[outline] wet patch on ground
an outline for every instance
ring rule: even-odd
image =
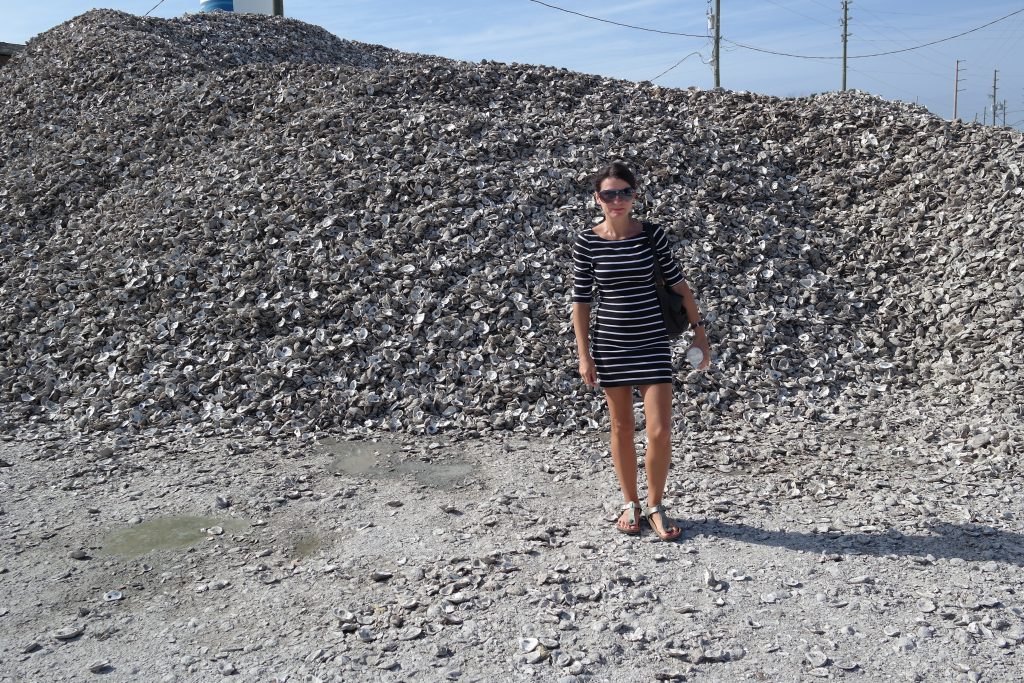
[[[246,528],[247,524],[241,520],[229,518],[174,515],[154,518],[111,533],[103,540],[102,553],[124,559],[134,559],[154,551],[189,547],[200,543],[209,538]]]
[[[411,478],[419,483],[433,488],[451,489],[477,472],[477,466],[464,458],[449,453],[431,452],[426,455],[414,455],[403,451],[399,445],[389,442],[342,441],[330,439],[320,442],[321,451],[331,458],[327,468],[330,473],[371,479],[386,478]]]

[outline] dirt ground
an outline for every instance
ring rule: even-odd
[[[889,425],[881,413],[843,421],[783,424],[677,435],[667,501],[686,533],[679,543],[661,543],[648,528],[638,539],[617,534],[612,526],[620,499],[604,437],[597,433],[550,437],[516,434],[293,441],[241,437],[9,435],[0,440],[0,681],[333,681],[651,681],[790,681],[817,678],[874,681],[1019,681],[1024,667],[1022,479],[1015,465],[1021,428],[1009,421],[979,430],[926,416]]]

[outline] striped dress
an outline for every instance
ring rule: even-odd
[[[671,351],[654,284],[652,251],[646,232],[624,240],[606,240],[589,228],[577,236],[573,250],[573,303],[592,304],[595,287],[598,297],[596,320],[591,331],[591,352],[595,362],[599,385],[605,387],[665,383],[672,383]],[[667,237],[662,229],[655,225],[652,232],[666,286],[672,286],[682,281],[683,277],[672,256]]]

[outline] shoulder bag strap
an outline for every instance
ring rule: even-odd
[[[653,224],[645,222],[642,225],[652,251],[654,281],[656,285],[664,286],[665,282],[661,267],[660,266],[657,251],[654,240]]]

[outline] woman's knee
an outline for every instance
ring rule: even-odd
[[[631,414],[611,416],[610,420],[612,432],[618,434],[625,432],[631,433],[635,431],[635,417]]]
[[[656,443],[661,444],[669,442],[671,435],[671,427],[667,420],[656,420],[647,424],[646,428],[647,438],[649,443]]]

